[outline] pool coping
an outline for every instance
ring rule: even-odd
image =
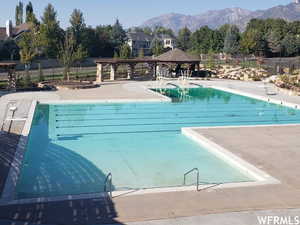
[[[255,94],[253,94],[246,92],[229,88],[222,87],[214,85],[206,85],[208,84],[202,86],[205,88],[211,88],[227,92],[252,98],[279,105],[282,105],[290,108],[299,109],[300,111],[300,104],[287,102],[288,101],[278,100],[271,97],[266,97]],[[271,94],[270,96],[272,96]]]
[[[103,192],[73,195],[67,195],[51,197],[45,197],[26,199],[21,199],[17,200],[13,199],[13,195],[16,184],[14,181],[14,177],[18,177],[21,167],[18,163],[23,159],[30,130],[35,110],[37,104],[66,104],[111,103],[136,103],[159,102],[172,102],[171,98],[170,98],[152,90],[148,87],[144,85],[140,85],[145,89],[164,98],[156,99],[114,99],[92,100],[62,100],[50,101],[46,100],[38,101],[33,101],[24,127],[20,138],[14,160],[10,169],[4,189],[0,199],[0,205],[22,204],[48,202],[67,200],[73,200],[91,198],[98,198],[107,197],[109,193]],[[209,140],[203,136],[196,133],[193,129],[218,128],[247,127],[274,126],[294,126],[299,124],[273,124],[269,125],[232,126],[212,127],[182,127],[182,134],[183,134],[197,142],[218,157],[222,156],[225,161],[236,168],[239,167],[251,174],[259,179],[255,181],[220,184],[199,185],[199,187],[204,190],[209,188],[213,189],[245,187],[272,184],[280,184],[280,181],[271,176],[217,144]],[[153,188],[135,190],[121,191],[115,191],[111,193],[113,197],[150,194],[169,192],[194,191],[196,190],[196,186],[179,186],[175,187]],[[268,102],[274,103],[278,105],[283,105],[292,108],[300,109],[300,105],[252,94],[245,92],[217,86],[213,85],[200,85],[204,88],[211,88]],[[229,154],[225,158],[225,154]],[[229,158],[233,156],[233,160]]]
[[[209,151],[214,155],[233,167],[237,169],[242,173],[250,178],[252,178],[256,181],[249,182],[256,186],[260,185],[273,184],[280,184],[281,182],[275,178],[240,157],[215,142],[210,140],[196,131],[198,129],[220,129],[235,128],[258,127],[275,127],[272,125],[248,125],[246,126],[227,126],[217,127],[219,126],[211,127],[188,127],[182,128],[182,134],[191,139],[202,146]],[[290,125],[274,125],[277,126],[295,126],[300,124],[292,124]],[[241,183],[232,184],[232,187],[239,187]]]

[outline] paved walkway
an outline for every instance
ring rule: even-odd
[[[300,217],[300,209],[291,209],[289,210],[278,210],[256,211],[240,212],[217,214],[213,214],[201,216],[185,217],[163,220],[159,220],[139,222],[123,223],[122,225],[198,225],[202,224],[205,225],[260,225],[264,223],[260,221],[266,221],[268,215],[272,219],[276,217],[280,217],[280,219],[288,220],[289,222],[280,224],[284,225],[295,224],[299,221]],[[274,220],[269,223],[265,223],[270,225],[277,224]],[[114,224],[115,225],[121,225],[122,224]]]

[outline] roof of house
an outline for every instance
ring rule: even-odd
[[[30,29],[30,24],[26,23],[24,23],[22,24],[12,28],[12,37],[15,38],[17,37],[24,32],[29,31]],[[6,33],[6,27],[0,27],[0,40],[6,40],[8,37]]]
[[[127,33],[128,40],[129,39],[136,41],[152,41],[153,37],[150,35],[146,34],[143,32],[131,32]]]
[[[183,63],[199,63],[200,61],[200,59],[185,52],[177,48],[174,49],[169,51],[159,56],[155,57],[155,59],[161,62],[166,62]]]
[[[175,39],[175,38],[168,34],[158,34],[157,36],[156,34],[156,38],[161,39]]]

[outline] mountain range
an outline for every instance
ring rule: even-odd
[[[300,20],[300,4],[295,3],[291,3],[287,5],[281,5],[270,8],[265,10],[261,10],[251,11],[246,9],[238,8],[230,8],[219,10],[212,10],[202,13],[198,15],[188,15],[173,13],[162,15],[148,20],[143,23],[140,27],[149,27],[153,28],[157,26],[163,26],[167,28],[170,28],[176,32],[180,29],[186,27],[193,31],[194,31],[203,26],[208,26],[213,29],[219,28],[221,26],[225,24],[234,24],[238,26],[241,30],[245,29],[247,24],[251,19],[256,18],[262,19],[273,18],[281,18],[290,21]]]

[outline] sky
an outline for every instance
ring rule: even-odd
[[[238,7],[253,10],[270,8],[277,5],[290,3],[293,0],[207,0],[147,0],[149,1],[143,0],[30,0],[33,4],[34,10],[39,19],[42,14],[44,9],[48,3],[52,3],[58,14],[58,18],[62,27],[65,27],[69,26],[69,18],[74,8],[78,8],[83,12],[85,19],[87,25],[93,26],[111,24],[118,18],[125,28],[141,25],[145,21],[153,17],[168,13],[179,13],[189,15],[196,15],[209,10],[223,9],[225,8]],[[14,22],[15,7],[19,0],[0,0],[0,27],[5,26],[5,21],[11,18]],[[28,0],[23,0],[24,5],[28,4]]]

